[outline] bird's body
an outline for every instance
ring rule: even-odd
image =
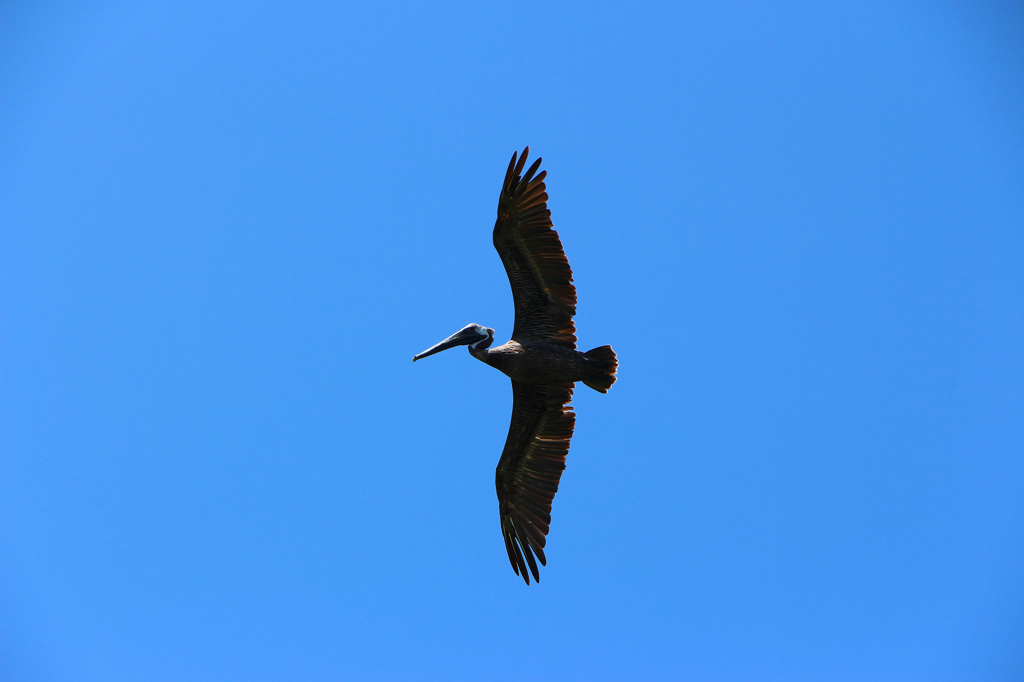
[[[565,346],[529,340],[518,341],[512,340],[497,348],[476,350],[470,347],[470,353],[479,360],[499,370],[514,380],[526,383],[561,383],[581,381],[597,376],[605,375],[608,368],[603,362],[589,359],[586,354]]]
[[[570,268],[546,206],[545,170],[537,174],[540,158],[523,174],[528,147],[518,161],[513,153],[500,196],[493,240],[509,278],[515,304],[515,325],[511,341],[492,349],[494,330],[473,323],[415,357],[414,361],[452,347],[468,344],[472,356],[511,377],[513,390],[513,412],[505,446],[495,472],[502,532],[512,567],[529,584],[529,571],[540,581],[534,554],[546,565],[544,550],[550,522],[551,503],[558,487],[576,418],[570,403],[576,380],[604,394],[616,380],[617,358],[610,346],[601,346],[585,353],[577,351],[574,323],[576,293]]]

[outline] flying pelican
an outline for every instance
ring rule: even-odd
[[[527,146],[518,160],[513,152],[500,195],[492,241],[505,267],[511,286],[516,313],[511,341],[490,350],[495,330],[473,323],[416,356],[414,361],[459,345],[468,345],[470,355],[510,376],[514,400],[508,437],[496,469],[496,485],[502,534],[513,570],[530,584],[527,566],[539,583],[539,571],[533,554],[546,566],[544,547],[549,529],[551,505],[562,475],[576,416],[570,403],[576,380],[604,394],[616,380],[617,358],[610,345],[604,345],[584,353],[577,351],[574,322],[576,294],[570,267],[546,204],[545,172],[536,173],[543,159],[539,158],[522,174],[529,151]]]

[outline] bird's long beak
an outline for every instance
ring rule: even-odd
[[[482,335],[476,331],[474,325],[469,325],[446,339],[413,357],[413,361],[432,355],[456,346],[473,344],[487,338],[486,334]]]

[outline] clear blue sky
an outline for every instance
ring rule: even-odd
[[[192,680],[1021,680],[1024,669],[1024,11],[1016,3],[953,1],[826,3],[457,3],[7,2],[0,12],[0,679],[21,682]],[[456,349],[413,365],[410,357],[472,321],[496,328],[499,344],[511,334],[512,300],[490,236],[502,176],[511,153],[527,144],[546,161],[551,210],[576,276],[580,346],[614,345],[621,379],[606,396],[578,387],[576,433],[557,499],[541,583],[527,588],[507,564],[492,479],[512,408],[508,379]]]

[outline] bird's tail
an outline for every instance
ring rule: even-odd
[[[598,369],[600,373],[582,380],[585,385],[601,393],[606,393],[615,382],[618,364],[616,355],[609,344],[587,351],[584,355],[590,365]]]

